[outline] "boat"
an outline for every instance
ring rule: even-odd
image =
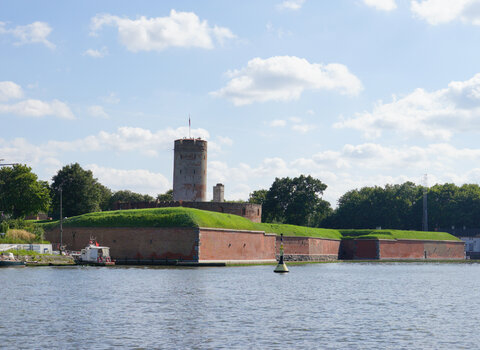
[[[109,251],[110,248],[105,246],[100,246],[96,240],[90,238],[89,244],[83,249],[81,251],[79,255],[75,257],[76,263],[82,265],[108,266],[115,265],[115,261],[111,259]]]
[[[27,265],[25,263],[25,262],[18,259],[14,257],[13,253],[2,253],[0,256],[0,267],[6,267],[17,266],[19,267]]]

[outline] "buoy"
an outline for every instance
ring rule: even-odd
[[[281,234],[280,254],[279,262],[274,270],[275,273],[288,273],[289,271],[284,261],[284,257],[283,238],[283,234]]]

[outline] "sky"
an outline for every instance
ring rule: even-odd
[[[335,207],[339,197],[351,189],[412,181],[417,184],[454,183],[480,183],[480,0],[297,0],[227,1],[223,0],[185,1],[48,1],[0,0],[0,160],[27,164],[43,180],[49,181],[63,166],[77,162],[85,169],[91,170],[100,183],[114,190],[130,190],[155,196],[172,188],[174,139],[189,137],[188,122],[191,118],[191,136],[208,139],[208,199],[215,183],[224,183],[226,200],[246,200],[251,191],[269,188],[276,177],[311,175],[329,186],[322,196]]]

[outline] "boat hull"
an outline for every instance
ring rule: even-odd
[[[16,261],[0,260],[0,267],[23,267],[25,266],[25,262],[21,261]]]

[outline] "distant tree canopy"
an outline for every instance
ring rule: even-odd
[[[32,172],[30,167],[23,165],[15,165],[11,167],[4,167],[0,168],[0,210],[6,214],[10,214],[13,218],[21,218],[31,214],[36,214],[41,211],[48,211],[51,201],[48,183],[44,181],[39,181],[37,175]]]
[[[266,193],[262,211],[262,221],[267,222],[275,222],[307,226],[317,226],[327,216],[331,213],[331,208],[329,203],[320,197],[328,186],[319,180],[309,176],[302,175],[294,178],[276,178],[270,189]],[[261,199],[261,194],[257,191],[256,195]]]
[[[253,192],[249,194],[249,197],[248,202],[251,203],[258,204],[262,204],[265,202],[268,191],[264,189],[260,189],[260,190],[253,191]]]
[[[114,203],[117,202],[150,202],[155,200],[153,197],[147,194],[142,194],[133,192],[129,190],[121,190],[114,192],[112,196],[110,197],[110,201],[109,208],[113,210]]]
[[[60,203],[60,187],[62,190],[63,216],[74,216],[96,211],[100,211],[107,201],[109,190],[98,182],[93,176],[92,172],[88,170],[84,170],[77,162],[63,167],[52,179],[51,189],[53,200],[53,213],[54,217],[59,217]]]
[[[338,207],[331,216],[325,219],[322,223],[323,227],[342,228],[374,228],[379,227],[393,229],[421,230],[423,213],[423,187],[410,182],[402,184],[370,187],[365,187],[347,192],[338,201]],[[480,227],[480,187],[475,184],[470,184],[459,187],[453,184],[436,184],[427,190],[427,199],[429,229],[457,227]]]
[[[173,189],[171,189],[162,194],[158,194],[157,196],[157,200],[164,202],[165,201],[173,201]]]
[[[407,182],[400,185],[387,185],[383,188],[378,186],[372,187],[364,187],[359,190],[351,190],[344,194],[338,201],[338,206],[332,215],[324,220],[322,224],[327,227],[344,228],[374,228],[378,227],[395,229],[416,229],[420,230],[422,225],[422,198],[423,188],[411,182]]]

